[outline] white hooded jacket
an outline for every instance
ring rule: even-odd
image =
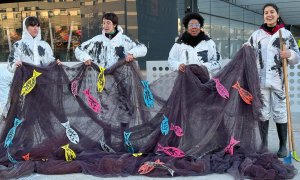
[[[280,56],[280,47],[279,34],[279,30],[272,35],[269,34],[262,29],[258,29],[250,37],[247,43],[251,45],[255,49],[257,57],[257,62],[258,71],[261,83],[261,87],[271,88],[272,86],[280,88],[283,88],[283,77],[282,62]],[[299,49],[297,44],[290,31],[289,31],[284,28],[279,28],[282,32],[282,36],[286,44],[286,49],[291,51],[291,56],[288,60],[288,64],[292,65],[297,64],[300,58]]]
[[[98,65],[107,68],[111,66],[117,62],[119,58],[123,58],[128,54],[132,54],[134,58],[141,57],[145,56],[147,52],[147,49],[145,45],[132,41],[130,38],[123,34],[123,29],[118,25],[118,33],[112,39],[106,38],[104,30],[102,33],[83,43],[75,49],[75,55],[77,59],[83,62],[88,61],[86,60],[91,60]]]
[[[39,66],[46,66],[50,63],[54,61],[55,61],[52,50],[48,43],[42,40],[41,39],[41,31],[40,27],[39,30],[38,35],[34,38],[30,35],[26,27],[25,22],[27,18],[26,17],[23,21],[23,26],[22,39],[14,43],[14,44],[8,58],[8,70],[12,72],[14,72],[16,68],[15,62],[19,60],[23,62],[24,62]]]
[[[213,40],[209,39],[210,40],[203,40],[198,44],[194,47],[190,45],[180,42],[176,42],[171,49],[169,53],[168,61],[170,69],[174,71],[178,70],[180,64],[193,64],[204,65],[208,70],[211,75],[213,75],[217,73],[217,71],[221,69],[221,67],[219,63],[219,61],[221,57],[216,48],[216,46]]]

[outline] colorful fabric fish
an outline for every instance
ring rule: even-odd
[[[103,151],[111,153],[116,153],[112,148],[105,143],[104,139],[102,139],[98,142],[100,142],[101,147],[103,150]]]
[[[67,161],[71,161],[76,158],[76,155],[74,151],[70,148],[69,149],[69,144],[67,144],[61,147],[61,148],[65,150],[65,160]]]
[[[9,131],[7,135],[5,140],[4,147],[7,148],[12,145],[13,138],[14,138],[17,127],[23,122],[17,118],[14,119],[14,124],[13,126]]]
[[[26,161],[28,161],[30,158],[30,153],[28,153],[25,155],[21,157]]]
[[[132,154],[134,157],[138,157],[143,155],[143,153],[134,153]]]
[[[168,155],[176,158],[180,158],[185,156],[185,153],[181,150],[177,148],[173,147],[163,147],[162,145],[158,144],[158,146],[157,151],[161,151]]]
[[[233,153],[235,144],[236,146],[240,141],[235,140],[233,136],[232,136],[230,140],[230,142],[224,150],[226,154],[227,153],[229,153],[232,157]]]
[[[105,84],[105,77],[104,73],[105,69],[104,67],[99,66],[100,71],[98,75],[97,87],[98,91],[98,92],[102,92],[103,88],[104,90]]]
[[[18,161],[17,161],[12,157],[8,151],[7,150],[7,155],[8,159],[10,162],[16,164],[14,163],[18,163]]]
[[[238,90],[240,96],[243,100],[245,103],[250,104],[252,103],[250,102],[254,99],[253,98],[250,92],[247,91],[240,86],[239,82],[235,82],[237,83],[232,86],[232,87]]]
[[[125,132],[124,130],[124,138],[125,144],[127,147],[128,152],[133,153],[134,153],[134,149],[132,144],[131,143],[129,139],[132,132]]]
[[[172,122],[171,125],[170,130],[173,130],[174,131],[176,135],[180,137],[184,135],[183,132],[182,128],[181,127],[176,125],[176,127]]]
[[[74,80],[71,84],[71,91],[74,96],[78,96],[78,80]]]
[[[60,123],[66,128],[66,134],[68,138],[71,142],[75,144],[79,143],[79,137],[76,131],[70,127],[70,125],[69,121],[68,121],[64,123]]]
[[[154,100],[153,95],[149,88],[148,81],[144,80],[141,80],[141,82],[144,88],[143,95],[144,97],[144,101],[147,107],[149,108],[153,108],[154,106]]]
[[[219,93],[219,95],[225,99],[228,99],[229,97],[229,93],[227,89],[221,84],[219,79],[217,78],[212,78],[212,80],[214,80],[216,84],[216,88],[218,93]]]
[[[163,135],[167,135],[169,131],[169,120],[164,114],[163,116],[164,118],[161,123],[161,131]]]
[[[154,162],[150,162],[150,161],[145,162],[141,167],[140,165],[139,171],[138,169],[139,174],[146,174],[150,172],[156,168],[158,168],[167,169],[173,177],[175,171],[172,169],[164,165],[163,161],[162,163],[159,159]]]
[[[32,91],[33,87],[34,88],[36,84],[36,78],[42,74],[43,73],[38,72],[35,70],[33,70],[33,76],[30,78],[24,83],[21,91],[21,95],[25,96]]]
[[[83,91],[83,92],[86,96],[86,98],[88,102],[89,103],[87,103],[92,110],[97,113],[99,113],[101,109],[101,107],[97,100],[90,94],[90,90],[89,88]]]

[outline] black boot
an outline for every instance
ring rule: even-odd
[[[268,150],[268,133],[269,125],[269,121],[259,121],[259,129],[262,143],[261,141],[261,143],[259,151],[261,153],[267,152]]]
[[[277,151],[277,156],[280,158],[282,158],[287,156],[287,150],[286,146],[287,140],[287,123],[276,123],[277,130],[279,139],[279,147],[280,145],[278,152]]]

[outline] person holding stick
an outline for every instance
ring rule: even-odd
[[[8,58],[8,71],[15,72],[16,68],[21,66],[23,61],[24,62],[32,64],[39,66],[46,66],[55,60],[52,49],[47,42],[41,40],[41,35],[40,22],[38,18],[33,16],[30,16],[25,18],[23,22],[23,26],[22,39],[14,43],[14,44]],[[61,64],[60,60],[56,60],[57,64]]]
[[[260,29],[255,31],[250,37],[247,44],[253,47],[257,54],[257,63],[260,80],[261,90],[263,97],[264,106],[262,110],[262,119],[259,123],[260,134],[262,139],[262,143],[260,149],[261,153],[267,151],[268,141],[268,135],[269,121],[272,117],[276,124],[279,140],[279,149],[277,153],[278,157],[282,158],[287,156],[287,150],[286,146],[287,140],[287,120],[286,97],[285,91],[289,91],[284,86],[284,79],[282,58],[287,60],[288,65],[293,65],[297,64],[300,58],[299,48],[291,32],[284,28],[284,24],[279,15],[279,9],[275,4],[269,3],[264,5],[263,9],[264,19],[264,24],[261,25]],[[286,45],[286,50],[280,50],[280,42],[279,31],[282,31],[282,37]]]

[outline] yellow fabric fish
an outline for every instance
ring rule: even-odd
[[[67,144],[63,146],[60,147],[65,150],[65,157],[66,161],[71,161],[76,158],[76,156],[75,152],[71,149],[69,148],[69,144]]]
[[[133,153],[132,155],[135,157],[137,157],[142,156],[143,153]]]
[[[99,65],[100,73],[99,71],[97,86],[98,92],[102,92],[103,88],[104,90],[105,84],[105,78],[104,74],[105,68],[100,66]]]
[[[36,78],[42,74],[43,73],[38,72],[35,70],[33,70],[33,76],[30,78],[24,83],[21,91],[21,95],[25,96],[32,91],[33,87],[34,88],[36,84]]]

